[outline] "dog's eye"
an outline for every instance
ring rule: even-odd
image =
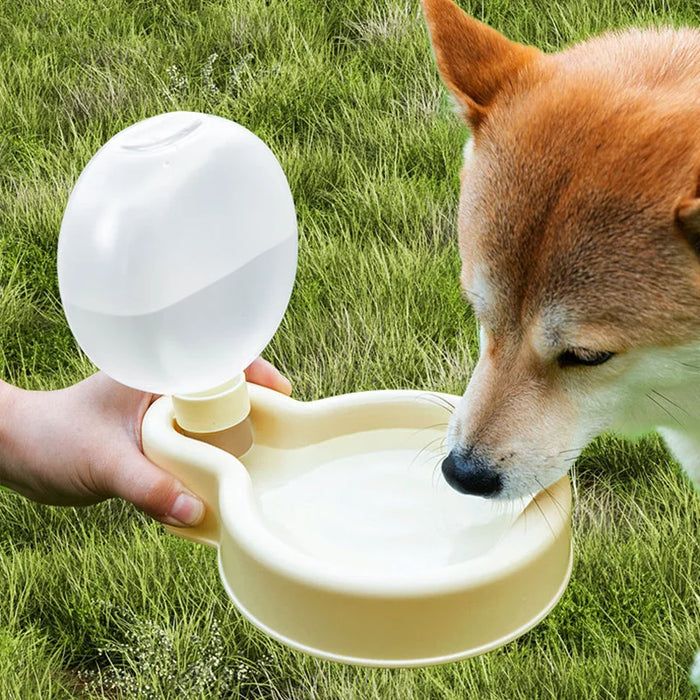
[[[565,350],[558,356],[557,361],[560,367],[564,367],[581,365],[586,366],[593,366],[602,364],[610,359],[616,353],[610,352],[597,352],[579,348]]]

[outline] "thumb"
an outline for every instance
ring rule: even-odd
[[[108,489],[111,494],[131,502],[150,516],[163,523],[181,527],[195,526],[201,522],[205,513],[205,505],[199,498],[185,487],[179,480],[151,462],[139,452],[135,450],[111,469],[105,480]]]

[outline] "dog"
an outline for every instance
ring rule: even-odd
[[[458,218],[462,287],[479,324],[479,358],[465,392],[450,420],[442,471],[448,483],[460,492],[507,500],[542,490],[563,476],[588,442],[606,430],[633,437],[656,429],[696,487],[700,489],[700,30],[632,29],[607,33],[550,55],[513,41],[466,14],[450,0],[422,0],[437,67],[471,133],[464,152]]]
[[[457,490],[492,498],[510,499],[537,491],[559,479],[588,441],[609,429],[632,437],[656,428],[696,486],[700,486],[700,30],[631,30],[606,34],[551,55],[511,41],[468,15],[449,0],[422,0],[438,68],[473,133],[464,151],[458,221],[462,287],[479,323],[480,356],[463,397],[452,416],[448,431],[449,453],[442,466],[446,478]]]

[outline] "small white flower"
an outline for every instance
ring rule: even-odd
[[[218,57],[218,54],[214,53],[209,55],[205,64],[202,70],[202,82],[205,91],[214,94],[218,94],[219,90],[212,77],[214,65]]]

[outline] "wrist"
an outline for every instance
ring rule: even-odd
[[[15,489],[21,482],[20,476],[23,470],[22,463],[22,441],[18,434],[18,414],[23,395],[29,393],[10,384],[0,380],[0,484]]]

